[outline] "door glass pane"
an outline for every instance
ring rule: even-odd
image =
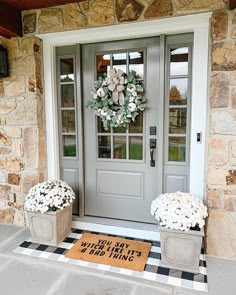
[[[110,68],[111,55],[109,54],[105,54],[107,55],[98,55],[97,58],[97,79],[100,75],[102,77],[107,76],[108,76],[108,75]]]
[[[97,117],[97,132],[100,133],[110,133],[110,128],[107,129],[109,130],[106,130],[104,129],[102,121],[100,117]]]
[[[114,127],[113,129],[113,133],[126,133],[126,127]]]
[[[137,74],[138,78],[143,79],[144,75],[144,65],[143,56],[143,52],[130,52],[129,55],[129,71],[135,71]]]
[[[132,160],[142,160],[143,148],[143,137],[141,136],[130,136],[129,139],[129,159]]]
[[[124,136],[114,136],[113,139],[113,143],[114,149],[113,154],[114,152],[114,159],[126,159],[126,137]]]
[[[170,88],[169,99],[170,105],[186,105],[187,103],[188,83],[188,79],[186,78],[182,79],[170,79]]]
[[[183,47],[175,49],[170,49],[170,74],[171,76],[178,75],[188,75],[188,56],[189,48],[187,47]]]
[[[131,122],[129,125],[129,132],[132,133],[142,133],[143,131],[143,112],[139,112],[141,113],[135,118],[135,122]]]
[[[64,59],[60,59],[60,81],[63,82],[67,82],[74,81],[74,73],[73,58],[66,58]]]
[[[74,135],[63,135],[63,156],[70,157],[75,157],[76,155],[76,136]]]
[[[187,112],[187,108],[170,108],[169,111],[169,133],[172,134],[186,134],[186,128]]]
[[[184,137],[169,137],[169,147],[168,152],[169,150],[168,156],[168,160],[171,161],[185,162],[186,158],[186,138]]]
[[[117,70],[119,69],[123,71],[124,72],[128,71],[127,70],[126,63],[127,65],[127,54],[125,53],[115,53],[117,54],[113,54],[113,68]]]
[[[98,158],[111,158],[111,143],[110,136],[98,136]]]
[[[61,103],[62,107],[74,107],[74,84],[63,84],[65,85],[61,85],[61,98],[62,102]]]
[[[63,110],[62,113],[62,128],[63,132],[75,132],[75,111]]]

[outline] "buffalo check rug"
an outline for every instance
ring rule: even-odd
[[[12,251],[16,253],[67,263],[85,267],[92,268],[113,273],[118,273],[125,276],[130,276],[146,280],[153,281],[190,289],[208,292],[207,281],[207,273],[206,260],[203,251],[200,255],[199,263],[200,269],[200,273],[194,274],[188,272],[184,272],[163,267],[160,266],[161,251],[160,247],[159,234],[153,238],[153,234],[143,238],[139,235],[135,236],[130,234],[136,231],[122,230],[118,234],[109,227],[109,230],[106,230],[106,226],[97,227],[96,224],[91,227],[80,225],[80,222],[74,222],[72,232],[63,242],[56,247],[33,243],[29,240],[25,241]],[[88,233],[105,235],[109,237],[120,237],[120,238],[147,242],[152,244],[144,270],[142,272],[103,264],[99,264],[76,259],[66,258],[65,255],[83,235],[84,233]],[[123,235],[125,231],[127,235]]]

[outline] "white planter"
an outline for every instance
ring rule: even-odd
[[[53,246],[56,246],[64,240],[67,235],[71,233],[72,213],[72,204],[64,209],[55,211],[56,212],[50,211],[45,213],[41,213],[37,212],[27,211],[28,222],[31,234],[32,242],[37,243]]]
[[[159,226],[161,241],[161,266],[173,269],[195,273],[199,273],[199,259],[201,251],[202,241],[204,234],[203,230],[199,231],[195,231],[191,230],[187,231],[181,231],[173,230]]]

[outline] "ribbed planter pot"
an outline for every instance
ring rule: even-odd
[[[45,213],[41,213],[37,212],[27,211],[28,222],[31,234],[32,242],[47,245],[53,246],[57,246],[65,239],[67,235],[71,233],[72,215],[72,204],[62,210],[58,210],[54,212],[50,211]]]
[[[190,230],[186,232],[182,231],[173,230],[163,227],[159,226],[161,243],[161,266],[173,269],[195,273],[199,273],[199,260],[201,251],[202,241],[204,234],[203,230],[199,231]]]

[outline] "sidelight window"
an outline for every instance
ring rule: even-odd
[[[168,103],[167,108],[168,127],[167,125],[168,135],[168,155],[167,160],[170,162],[180,162],[184,163],[188,161],[188,143],[189,133],[190,99],[190,72],[191,74],[190,65],[190,47],[186,46],[180,47],[171,47],[170,45],[168,52],[169,56],[168,71],[168,95],[167,99]]]
[[[68,57],[64,58],[59,58],[59,75],[60,79],[59,80],[59,109],[60,107],[59,113],[61,125],[61,139],[62,149],[61,149],[63,157],[76,157],[78,152],[77,149],[77,138],[76,113],[75,85],[74,57]]]

